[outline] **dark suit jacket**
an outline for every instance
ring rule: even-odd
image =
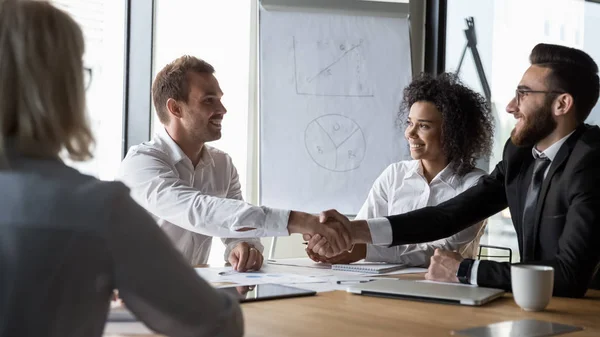
[[[531,147],[517,147],[509,140],[505,146],[502,160],[490,175],[482,179],[479,184],[440,205],[388,217],[392,225],[393,239],[391,246],[430,241],[450,236],[500,211],[508,206],[510,210],[517,235],[522,262],[551,266],[555,269],[554,295],[559,296],[579,297],[584,295],[599,264],[600,258],[600,131],[598,127],[583,124],[577,128],[562,146],[552,162],[542,186],[536,209],[536,220],[532,228],[524,228],[522,217],[526,194],[530,182],[534,160]],[[511,289],[510,264],[491,261],[480,261],[477,279],[479,286]],[[532,247],[526,252],[522,251],[524,247]]]

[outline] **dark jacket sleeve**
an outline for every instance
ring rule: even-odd
[[[482,178],[478,184],[455,197],[436,206],[428,207],[402,214],[387,217],[391,224],[393,237],[391,246],[427,242],[445,238],[457,233],[462,230],[479,222],[507,207],[506,193],[504,188],[505,178],[504,161],[501,161],[490,175]]]
[[[106,226],[103,230],[109,251],[113,254],[114,268],[114,278],[119,294],[132,312],[149,327],[159,333],[170,336],[243,336],[244,331],[242,311],[237,300],[211,286],[193,270],[148,213],[129,196],[129,190],[120,183],[111,183],[115,186],[110,200],[112,212]]]
[[[600,175],[597,171],[600,167],[600,152],[588,156],[576,166],[580,169],[574,170],[570,180],[568,192],[570,203],[566,216],[564,228],[559,240],[556,254],[551,260],[528,262],[532,264],[545,265],[554,267],[554,296],[577,297],[584,296],[600,261]],[[478,284],[482,286],[500,288],[511,291],[510,264],[490,261],[480,261],[478,273]]]

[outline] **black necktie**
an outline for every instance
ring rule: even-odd
[[[551,162],[547,157],[542,155],[544,157],[536,157],[531,182],[528,189],[524,208],[522,225],[523,233],[523,253],[524,255],[521,260],[523,262],[531,261],[534,257],[533,247],[534,249],[533,235],[536,207],[539,195],[544,178],[544,173]]]

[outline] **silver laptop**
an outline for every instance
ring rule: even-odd
[[[476,306],[484,304],[502,296],[505,291],[500,289],[486,288],[467,285],[426,282],[409,280],[383,279],[350,286],[347,291],[354,294],[417,300]]]

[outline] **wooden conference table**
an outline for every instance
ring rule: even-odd
[[[590,289],[584,299],[553,298],[544,312],[525,312],[515,304],[511,294],[480,307],[474,307],[362,296],[339,291],[320,293],[315,296],[241,304],[245,322],[245,336],[267,337],[271,336],[278,337],[357,336],[361,337],[394,336],[449,336],[452,330],[457,330],[511,320],[535,319],[585,327],[584,330],[565,335],[576,337],[600,336],[600,291]],[[422,279],[424,274],[398,275],[401,279]]]

